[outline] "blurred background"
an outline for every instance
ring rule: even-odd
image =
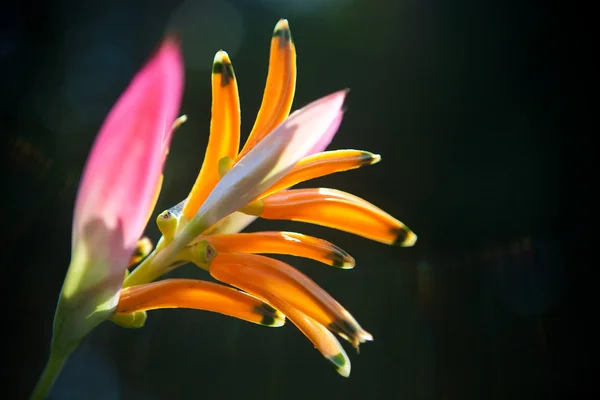
[[[69,261],[72,212],[79,177],[93,140],[110,107],[167,32],[181,32],[186,66],[186,89],[182,109],[189,121],[175,134],[166,167],[165,181],[155,215],[185,198],[202,163],[210,119],[210,70],[214,52],[224,48],[232,59],[240,89],[243,136],[249,133],[262,98],[272,31],[279,18],[288,18],[298,53],[298,79],[294,110],[330,92],[349,87],[348,110],[330,149],[357,148],[383,155],[380,164],[302,184],[343,189],[373,202],[411,227],[420,236],[415,248],[392,248],[341,232],[293,222],[259,220],[247,230],[291,230],[322,237],[351,252],[358,265],[351,271],[336,270],[310,261],[283,257],[326,289],[376,338],[357,354],[344,343],[353,364],[350,379],[341,378],[292,324],[273,330],[207,312],[184,310],[152,311],[143,330],[125,330],[107,322],[94,331],[69,360],[50,399],[361,399],[565,399],[577,391],[583,365],[576,360],[583,328],[575,322],[574,280],[584,262],[574,246],[583,240],[580,219],[567,218],[566,212],[573,209],[572,183],[566,179],[568,136],[565,132],[564,72],[557,50],[566,46],[557,11],[544,2],[332,0],[189,0],[103,1],[51,0],[2,4],[0,15],[1,102],[4,179],[3,205],[6,236],[3,240],[2,279],[5,377],[10,398],[27,398],[46,362],[55,305]],[[187,265],[171,275],[212,279],[203,271]],[[152,219],[147,234],[155,241],[159,236]]]

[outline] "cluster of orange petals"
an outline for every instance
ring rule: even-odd
[[[190,250],[201,241],[207,241],[217,254],[205,268],[213,278],[234,287],[187,279],[168,279],[123,288],[116,313],[124,314],[161,308],[188,308],[212,311],[266,326],[281,326],[288,318],[336,368],[341,375],[349,376],[351,362],[333,333],[347,340],[355,347],[372,338],[342,306],[317,284],[292,266],[261,254],[281,254],[308,258],[341,269],[352,269],[356,261],[342,249],[324,240],[293,232],[222,233],[213,227],[188,246]],[[238,213],[232,214],[233,218],[250,215],[267,219],[301,221],[341,230],[389,245],[413,246],[417,236],[401,222],[367,201],[345,192],[327,188],[289,189],[298,183],[319,177],[377,163],[380,159],[379,155],[357,150],[320,151],[302,159],[280,180]],[[182,218],[192,218],[224,173],[288,117],[294,95],[296,76],[296,53],[287,21],[282,19],[275,28],[272,39],[268,75],[262,104],[253,128],[244,146],[240,149],[240,111],[237,83],[231,62],[225,51],[217,53],[212,73],[212,88],[213,102],[209,141],[202,167],[197,179],[180,212]],[[141,253],[147,254],[148,242],[140,241]],[[138,256],[131,261],[136,264],[142,258]]]

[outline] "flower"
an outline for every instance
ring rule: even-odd
[[[285,254],[309,258],[342,269],[354,268],[355,261],[347,252],[324,240],[292,232],[238,233],[258,217],[307,222],[345,231],[387,244],[411,247],[418,238],[408,227],[379,208],[356,196],[333,189],[289,189],[298,183],[322,176],[373,164],[381,160],[379,155],[357,150],[324,151],[337,131],[343,116],[342,107],[348,91],[334,92],[290,114],[296,79],[295,50],[287,20],[279,20],[272,37],[269,69],[263,100],[254,126],[244,146],[240,149],[240,111],[236,78],[229,56],[221,50],[215,56],[212,73],[213,106],[209,140],[204,160],[196,181],[186,200],[158,215],[157,223],[163,235],[153,252],[126,278],[114,321],[124,326],[137,327],[143,325],[146,310],[180,307],[209,310],[268,326],[281,326],[286,318],[295,324],[344,377],[350,374],[350,360],[334,333],[347,340],[358,350],[359,344],[372,339],[347,310],[309,278],[288,264],[260,254]],[[196,280],[168,279],[150,283],[172,269],[190,261],[209,272],[213,278],[238,289]]]
[[[86,335],[100,323],[114,314],[130,258],[154,208],[161,185],[163,167],[172,132],[171,125],[179,111],[183,88],[183,66],[178,42],[170,37],[164,41],[154,56],[137,74],[111,110],[100,130],[87,161],[77,194],[72,233],[72,255],[55,314],[49,362],[32,397],[41,399],[50,388],[64,361]]]

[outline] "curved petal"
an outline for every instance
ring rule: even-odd
[[[318,188],[320,189],[296,189],[279,192],[262,199],[263,207],[260,217],[268,219],[291,220],[311,223],[352,233],[378,242],[406,247],[414,245],[418,237],[405,225],[372,204],[360,198],[344,192],[332,189]]]
[[[312,259],[342,269],[349,269],[354,267],[355,263],[354,259],[345,251],[333,244],[324,240],[302,234],[290,232],[258,232],[254,233],[243,233],[224,235],[213,235],[202,237],[207,241],[219,252],[230,253],[250,253],[279,254],[292,255]]]
[[[186,308],[216,312],[261,325],[275,327],[283,325],[285,321],[283,314],[261,301],[249,295],[234,289],[214,283],[190,279],[167,279],[147,284],[128,287],[123,289],[116,311],[118,313],[127,313],[168,308]]]
[[[261,105],[253,128],[242,150],[238,156],[238,160],[244,156],[260,141],[288,117],[292,104],[295,90],[296,78],[296,54],[295,47],[291,38],[291,32],[287,20],[281,19],[277,24],[274,30],[271,45],[268,75]]]
[[[183,213],[188,219],[194,215],[219,180],[218,163],[224,157],[236,158],[238,152],[240,139],[240,109],[238,89],[233,67],[227,53],[221,50],[215,55],[212,72],[212,114],[209,139],[201,169],[184,206]]]
[[[360,327],[356,320],[336,301],[326,292],[306,276],[294,268],[283,262],[263,256],[247,254],[234,254],[220,253],[211,262],[209,266],[209,272],[216,279],[234,286],[265,300],[271,304],[276,304],[278,298],[286,302],[336,333],[351,343],[357,348],[360,343],[372,340],[372,336]]]
[[[288,319],[306,336],[326,359],[331,362],[338,373],[345,377],[349,377],[351,368],[350,360],[342,346],[336,338],[326,327],[290,305],[286,302],[279,299],[273,299],[273,306],[285,314]]]
[[[358,168],[362,166],[375,164],[380,161],[381,156],[366,151],[352,150],[337,150],[335,151],[320,152],[304,158],[297,163],[284,177],[260,196],[262,198],[295,185],[301,182],[331,174]]]

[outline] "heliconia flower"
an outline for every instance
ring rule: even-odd
[[[162,180],[162,171],[172,132],[171,127],[177,116],[182,96],[184,75],[179,42],[169,37],[162,44],[156,53],[138,73],[110,111],[99,132],[87,161],[78,190],[74,215],[72,238],[72,257],[60,295],[54,321],[50,360],[32,397],[42,399],[51,386],[65,359],[79,343],[94,327],[114,314],[127,268],[157,200]]]
[[[181,307],[212,311],[269,326],[280,326],[287,317],[335,367],[342,376],[350,375],[350,360],[334,333],[348,341],[358,350],[359,344],[373,339],[346,309],[308,277],[288,264],[261,254],[280,254],[304,257],[341,269],[352,269],[356,261],[342,249],[324,240],[292,232],[238,233],[256,218],[284,219],[316,224],[344,231],[386,244],[407,247],[415,244],[417,237],[406,225],[364,199],[333,189],[289,189],[297,184],[315,178],[380,162],[380,156],[366,151],[352,150],[324,151],[337,131],[343,118],[342,108],[348,91],[338,91],[313,102],[290,115],[296,77],[295,50],[287,20],[280,20],[275,28],[271,44],[270,63],[262,104],[253,129],[240,151],[240,112],[237,84],[231,61],[225,52],[219,51],[215,57],[212,73],[213,106],[209,140],[203,164],[195,184],[186,199],[158,216],[157,223],[163,235],[155,250],[126,277],[116,316],[123,319],[151,309]],[[189,261],[208,271],[215,279],[239,289],[235,290],[192,281],[171,279],[149,283],[169,271]]]

